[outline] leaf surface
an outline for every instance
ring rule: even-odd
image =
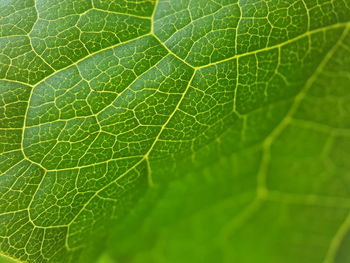
[[[302,257],[306,262],[347,262],[341,246],[350,225],[347,215],[349,208],[349,130],[350,8],[349,0],[331,1],[310,1],[158,0],[133,1],[129,0],[23,0],[8,0],[0,3],[0,181],[0,247],[3,255],[25,262],[76,262],[82,250],[117,217],[128,219],[125,214],[149,188],[163,189],[159,206],[172,207],[171,200],[178,198],[177,204],[165,214],[156,206],[145,225],[150,224],[156,229],[156,222],[179,211],[187,199],[180,191],[193,192],[195,197],[181,217],[186,223],[194,226],[187,243],[178,235],[188,233],[181,223],[165,223],[165,235],[156,240],[148,262],[190,262],[191,257],[177,257],[185,243],[195,250],[193,261],[203,262],[217,255],[228,262],[281,262],[283,255],[292,255],[287,260],[298,263]],[[210,249],[202,249],[198,241],[216,239]],[[166,186],[175,174],[188,174],[174,182],[174,190]],[[247,252],[255,240],[257,254]],[[162,254],[166,243],[166,258],[152,259]],[[319,225],[309,225],[313,220],[320,220]],[[135,235],[142,236],[144,232],[141,227]],[[278,252],[272,252],[277,246],[282,246]]]

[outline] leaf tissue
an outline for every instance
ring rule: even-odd
[[[40,262],[193,263],[350,263],[350,0],[20,0],[0,0],[0,262]]]

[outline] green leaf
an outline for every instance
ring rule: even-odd
[[[350,139],[350,93],[348,89],[350,77],[350,4],[348,0],[331,1],[277,0],[157,0],[6,0],[0,2],[0,247],[2,256],[25,262],[78,262],[81,253],[93,248],[93,256],[82,258],[82,263],[94,259],[102,249],[97,245],[110,229],[114,229],[109,246],[111,250],[107,259],[115,258],[121,261],[144,262],[349,262],[346,247],[349,243],[350,215],[349,173]]]

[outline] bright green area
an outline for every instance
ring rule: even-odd
[[[349,263],[350,226],[350,0],[40,0],[39,0],[0,0],[0,261],[11,258],[19,262],[77,262],[184,263],[188,262],[291,263]]]

